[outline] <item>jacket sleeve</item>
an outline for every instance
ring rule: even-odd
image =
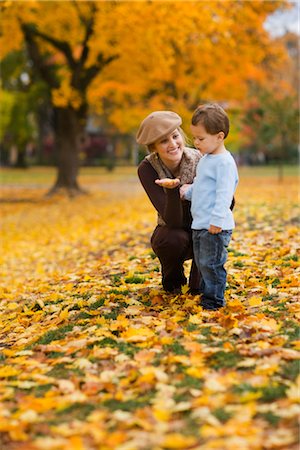
[[[165,189],[155,183],[155,180],[159,178],[157,173],[155,170],[147,160],[143,160],[138,167],[138,175],[141,183],[151,202],[156,210],[161,216],[169,228],[179,228],[183,227],[183,207],[179,192],[179,187],[174,189]]]

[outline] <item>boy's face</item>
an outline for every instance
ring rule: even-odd
[[[216,154],[221,153],[224,149],[224,133],[222,132],[213,135],[208,133],[207,132],[202,124],[196,125],[191,125],[191,131],[193,136],[194,142],[195,147],[203,154]]]

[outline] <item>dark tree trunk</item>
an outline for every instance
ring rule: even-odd
[[[77,179],[79,172],[80,159],[79,158],[79,144],[82,128],[79,114],[73,108],[57,108],[55,111],[55,121],[54,125],[55,131],[55,143],[57,158],[57,166],[58,170],[57,174],[57,178],[54,185],[50,190],[47,195],[52,195],[59,191],[66,191],[70,197],[80,194],[85,193],[79,186]]]
[[[17,156],[17,160],[15,164],[16,169],[17,168],[20,168],[25,169],[23,168],[28,168],[28,163],[27,165],[25,150],[23,149],[20,151],[18,148]]]

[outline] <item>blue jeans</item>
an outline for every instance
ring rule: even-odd
[[[202,277],[200,284],[200,291],[203,295],[201,305],[207,309],[217,309],[225,305],[224,295],[227,273],[224,267],[224,265],[227,259],[227,250],[232,234],[232,230],[224,230],[218,234],[211,234],[205,229],[194,230],[192,235],[193,239],[194,258]]]

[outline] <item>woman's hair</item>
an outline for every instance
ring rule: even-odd
[[[181,127],[177,127],[178,132],[180,133],[183,139],[184,146],[188,145],[190,143],[188,138],[185,133],[182,129]],[[147,146],[149,152],[154,152],[155,150],[155,143],[153,143],[148,145]],[[164,138],[162,137],[158,140],[160,141]]]
[[[226,138],[229,132],[229,119],[226,113],[223,108],[219,105],[215,103],[211,103],[209,104],[201,105],[197,107],[193,114],[191,121],[192,125],[196,126],[200,124],[205,128],[206,132],[212,135],[218,134],[220,132],[224,132],[224,138]]]

